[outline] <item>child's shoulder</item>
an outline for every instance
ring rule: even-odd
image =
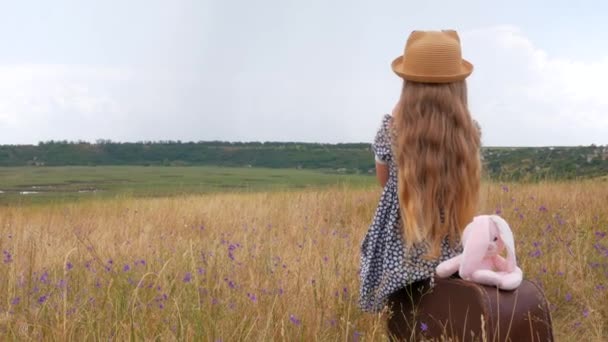
[[[388,114],[384,114],[382,117],[381,121],[379,126],[378,133],[386,134],[386,132],[390,131],[390,129],[392,121],[392,115]]]
[[[386,114],[383,115],[382,120],[382,125],[388,125],[392,122],[392,118],[393,118],[391,114],[386,113]]]

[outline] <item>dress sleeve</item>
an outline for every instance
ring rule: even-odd
[[[374,153],[376,162],[383,164],[387,163],[388,161],[392,159],[391,144],[390,128],[391,116],[387,114],[383,117],[381,125],[375,137],[374,141],[372,145],[372,149]]]

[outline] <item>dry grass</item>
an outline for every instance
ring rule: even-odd
[[[119,340],[136,339],[232,341],[249,340],[385,340],[384,316],[361,313],[357,307],[359,245],[371,219],[379,194],[379,189],[358,190],[335,188],[325,191],[221,195],[162,199],[123,199],[42,207],[0,208],[0,335],[14,340]],[[509,185],[508,191],[500,185],[486,184],[481,212],[490,213],[499,209],[515,231],[519,260],[527,278],[541,283],[551,304],[556,339],[560,341],[602,341],[608,339],[608,243],[607,187],[604,182],[557,184]]]

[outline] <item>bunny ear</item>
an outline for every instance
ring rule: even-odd
[[[468,279],[474,271],[478,268],[488,249],[490,241],[490,233],[488,227],[489,221],[487,217],[479,216],[474,218],[472,222],[464,229],[462,242],[463,246],[463,251],[459,273],[462,278]]]
[[[495,215],[491,215],[490,218],[496,225],[499,231],[500,236],[504,244],[508,251],[507,259],[509,271],[513,271],[517,265],[515,249],[514,240],[512,232],[508,224],[504,219],[499,216]]]

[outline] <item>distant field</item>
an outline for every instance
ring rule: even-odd
[[[349,175],[306,170],[283,169],[246,168],[194,167],[155,167],[133,166],[99,166],[95,167],[0,167],[0,204],[30,204],[96,198],[110,198],[124,196],[146,197],[219,192],[244,192],[311,188],[316,188],[334,185],[364,186],[374,183],[374,178],[367,175]]]

